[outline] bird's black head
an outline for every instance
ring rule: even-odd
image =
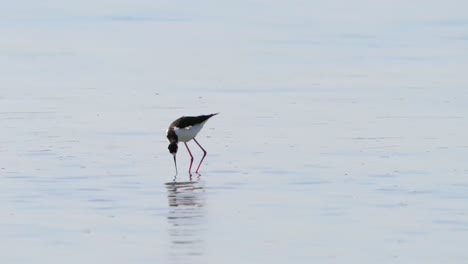
[[[177,143],[173,142],[169,144],[168,148],[170,153],[174,155],[177,153],[178,147]]]

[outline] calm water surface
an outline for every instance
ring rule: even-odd
[[[454,1],[398,1],[390,3],[359,2],[282,2],[242,1],[228,4],[214,1],[164,3],[160,1],[82,1],[74,3],[25,1],[8,3],[0,11],[0,69],[2,73],[0,95],[0,201],[1,263],[398,263],[468,263],[468,235],[468,123],[468,78],[468,23],[465,4]],[[181,115],[221,112],[206,124],[198,139],[208,152],[200,174],[188,175],[189,156],[183,147],[178,155],[179,173],[175,178],[172,157],[167,151],[166,126]],[[203,154],[194,143],[189,143],[197,163]]]

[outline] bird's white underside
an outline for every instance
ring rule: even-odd
[[[181,142],[187,142],[191,140],[196,137],[196,136],[200,131],[202,129],[205,122],[203,122],[203,123],[192,126],[191,126],[184,128],[174,128],[174,130],[178,138],[178,141]]]

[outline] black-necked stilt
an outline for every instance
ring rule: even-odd
[[[167,137],[170,143],[168,147],[169,151],[173,156],[176,170],[176,175],[177,173],[176,155],[178,148],[178,143],[182,141],[185,145],[191,158],[189,169],[189,174],[191,174],[191,170],[192,164],[194,159],[190,150],[187,144],[187,142],[193,139],[196,143],[202,150],[204,154],[197,168],[196,173],[197,173],[204,159],[207,154],[206,150],[199,144],[195,138],[202,128],[208,119],[219,113],[214,114],[195,116],[183,116],[171,123],[167,131]]]

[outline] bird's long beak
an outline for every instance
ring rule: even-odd
[[[176,176],[178,174],[176,160],[176,154],[173,154],[174,161],[176,172]]]

